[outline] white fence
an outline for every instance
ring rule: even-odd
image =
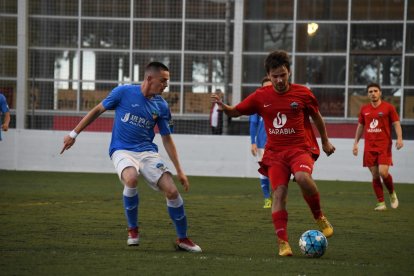
[[[67,132],[58,131],[20,130],[13,129],[2,133],[3,139],[0,143],[0,169],[11,170],[50,171],[83,172],[115,172],[108,154],[108,147],[110,140],[110,133],[83,132],[78,136],[76,144],[68,151],[61,155],[59,154],[63,143],[63,137]],[[249,136],[177,135],[174,138],[183,168],[187,175],[207,176],[250,177],[257,177],[257,164],[250,152]],[[362,167],[363,139],[360,143],[360,154],[357,158],[352,155],[352,139],[331,139],[336,148],[336,152],[328,158],[324,153],[316,163],[313,175],[315,179],[326,180],[339,180],[370,181],[370,174],[368,169]],[[412,160],[414,156],[414,141],[404,141],[404,148],[398,151],[393,149],[394,166],[390,170],[396,183],[414,183],[414,165]],[[160,138],[157,134],[155,142],[159,145],[161,154],[173,170],[173,168],[163,147]]]

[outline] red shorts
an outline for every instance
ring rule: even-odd
[[[387,151],[364,151],[363,160],[363,167],[371,167],[381,165],[386,165],[390,166],[393,165],[391,153]]]
[[[305,172],[312,174],[314,164],[314,160],[310,152],[302,149],[297,150],[287,150],[279,152],[274,152],[270,150],[266,150],[261,163],[260,161],[260,167],[259,171],[260,173],[269,177],[273,190],[280,185],[288,185],[291,175],[296,173],[300,171]]]

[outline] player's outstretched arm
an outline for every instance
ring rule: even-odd
[[[397,138],[396,145],[397,150],[401,149],[403,146],[402,132],[402,128],[400,123],[399,121],[395,121],[393,124],[396,134]]]
[[[238,117],[242,115],[235,107],[236,106],[230,106],[223,103],[219,95],[215,94],[212,94],[211,96],[212,102],[214,102],[218,104],[219,105],[219,109],[223,110],[223,111],[227,116],[232,117]]]
[[[358,124],[357,129],[356,131],[354,143],[353,148],[353,155],[356,156],[358,155],[358,143],[360,139],[362,136],[363,131],[364,127],[365,126],[359,123]]]
[[[189,189],[190,184],[188,179],[181,167],[179,160],[177,151],[173,140],[171,135],[164,135],[160,137],[162,137],[162,141],[165,149],[177,172],[177,176],[185,191],[188,191]]]
[[[66,150],[70,149],[72,147],[76,140],[76,136],[84,129],[90,124],[104,112],[107,110],[103,107],[102,103],[100,103],[91,110],[89,111],[87,115],[85,115],[71,133],[65,136],[64,138],[63,147],[60,153],[61,154]]]
[[[333,153],[335,152],[335,147],[331,144],[327,135],[326,127],[322,116],[318,110],[318,113],[317,113],[312,116],[313,122],[314,120],[315,125],[318,130],[319,131],[322,143],[322,148],[325,153],[329,156]]]

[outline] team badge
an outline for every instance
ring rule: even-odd
[[[379,117],[383,117],[384,115],[384,113],[382,112],[380,112],[378,113]]]
[[[299,104],[296,102],[292,102],[290,105],[293,110],[296,110],[298,108]]]
[[[159,116],[159,115],[158,111],[154,110],[152,112],[152,116],[155,121]]]

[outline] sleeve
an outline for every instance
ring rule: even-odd
[[[392,123],[393,123],[397,121],[399,121],[399,116],[397,112],[395,107],[394,106],[390,104],[390,118]]]
[[[173,133],[173,123],[171,113],[167,103],[164,99],[161,103],[160,101],[161,111],[160,116],[157,121],[157,125],[159,130],[160,135],[165,136]]]
[[[363,107],[361,107],[358,117],[358,123],[362,125],[365,125],[365,119],[363,115],[362,116],[363,112]]]
[[[9,108],[5,97],[4,95],[0,95],[0,111],[3,113],[9,112]]]
[[[309,95],[306,106],[307,112],[311,116],[318,113],[319,111],[319,105],[317,100],[313,93],[309,89]]]
[[[258,100],[257,99],[257,89],[255,92],[251,94],[241,102],[235,106],[236,110],[240,112],[243,115],[251,115],[255,113],[259,113],[257,107]]]
[[[124,86],[119,86],[115,88],[114,88],[102,102],[103,105],[106,110],[113,110],[119,103],[121,99],[122,94],[124,90]]]
[[[250,126],[249,128],[250,134],[251,144],[256,144],[257,131],[258,125],[258,118],[257,114],[253,114],[255,115],[250,115],[249,119],[250,123],[249,122]]]

